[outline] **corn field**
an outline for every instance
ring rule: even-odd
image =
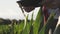
[[[47,31],[46,25],[47,27],[48,23],[52,22],[54,18],[53,18],[55,14],[56,13],[51,13],[51,14],[48,19],[46,24],[44,25],[42,25],[43,19],[44,19],[43,16],[41,9],[40,9],[37,15],[36,20],[33,20],[33,15],[32,13],[32,17],[30,21],[28,21],[28,16],[27,14],[26,19],[20,22],[21,21],[17,22],[16,20],[12,20],[11,23],[8,24],[4,23],[6,24],[2,23],[4,21],[0,20],[0,34],[45,34],[46,29]]]

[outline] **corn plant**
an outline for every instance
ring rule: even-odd
[[[41,22],[42,24],[44,17],[43,19],[43,15],[41,9],[40,9],[36,18],[36,20],[33,20],[33,15],[32,13],[32,17],[30,21],[28,23],[28,14],[26,17],[24,21],[20,22],[12,21],[12,22],[9,27],[9,25],[0,25],[0,34],[45,34],[45,31],[48,29],[46,29],[49,22],[53,22],[52,21],[54,18],[55,13],[51,13],[51,14],[48,19],[46,24],[41,27]]]

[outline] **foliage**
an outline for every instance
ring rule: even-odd
[[[48,19],[46,24],[41,27],[41,23],[43,23],[43,15],[41,9],[40,9],[36,18],[36,20],[33,20],[33,15],[32,13],[32,17],[30,21],[28,21],[28,15],[27,15],[25,20],[21,22],[12,21],[12,23],[7,25],[3,24],[5,25],[0,25],[0,34],[45,34],[46,25],[52,20],[55,18],[53,18],[55,14],[56,13],[52,13]]]

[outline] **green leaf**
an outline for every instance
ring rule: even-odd
[[[25,20],[24,28],[22,34],[29,34],[30,28],[29,24],[30,25],[28,22],[28,15]]]
[[[54,19],[54,17],[55,13],[51,13],[47,21],[47,22],[43,27],[39,33],[40,34],[46,34],[47,31],[48,33],[47,29],[48,31],[48,27],[47,27],[50,23],[51,25],[51,23]]]
[[[43,15],[41,9],[40,9],[36,18],[36,19],[33,24],[33,34],[38,34],[38,31],[40,27],[41,22],[42,24],[43,19]]]
[[[16,25],[18,25],[18,34],[21,34],[24,27],[24,23],[22,21],[21,23]]]

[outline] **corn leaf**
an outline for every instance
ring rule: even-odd
[[[42,24],[43,19],[43,15],[41,9],[40,9],[36,18],[36,19],[33,24],[33,34],[38,34],[38,31],[40,27],[41,22]]]

